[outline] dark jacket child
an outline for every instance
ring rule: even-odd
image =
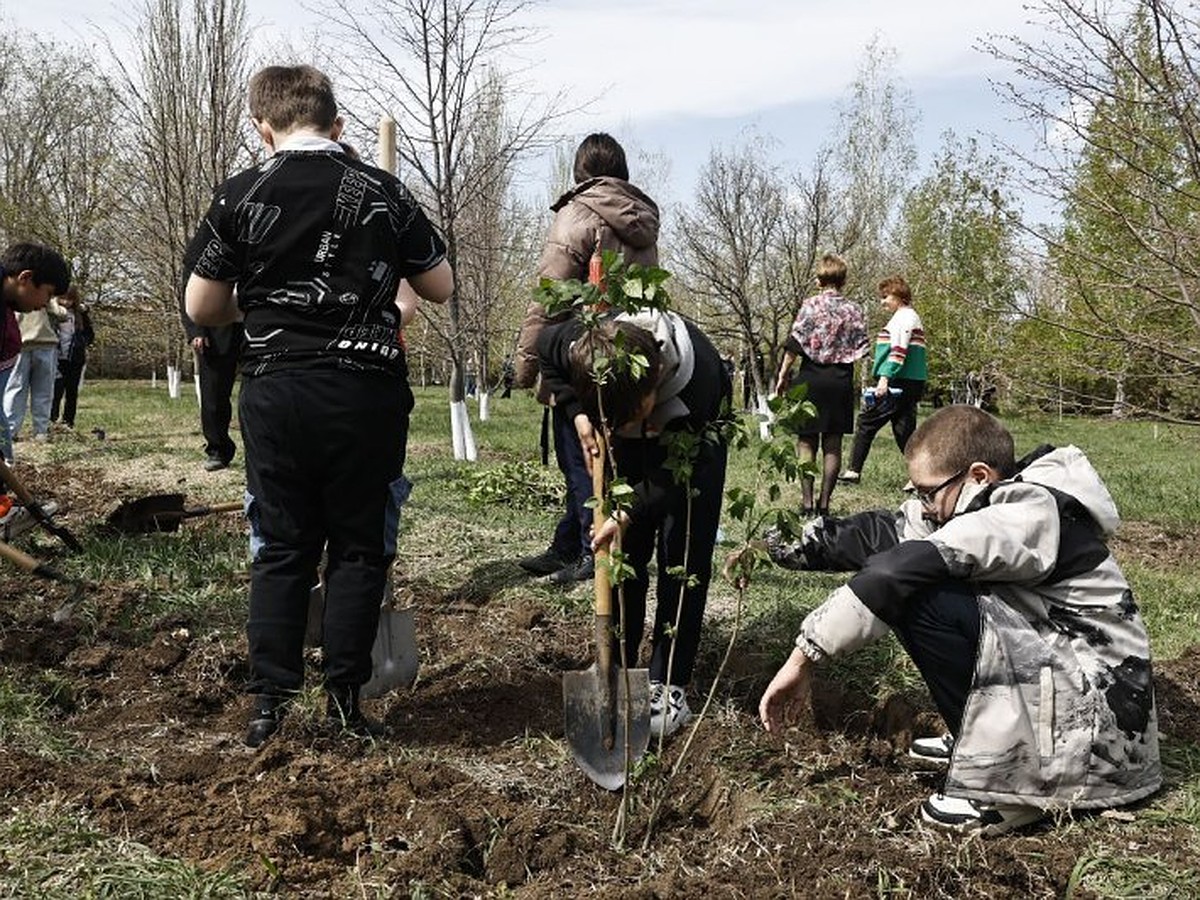
[[[87,357],[87,348],[93,343],[95,335],[88,311],[80,298],[78,290],[73,286],[57,301],[67,315],[58,325],[58,372],[54,387],[51,411],[51,422],[60,421],[69,428],[74,428],[80,384]]]
[[[593,536],[592,549],[604,546],[623,528],[622,548],[636,575],[624,583],[626,660],[635,663],[643,634],[651,557],[656,555],[658,574],[655,624],[651,639],[651,728],[654,735],[675,733],[690,717],[686,696],[698,649],[720,513],[727,461],[727,445],[719,438],[701,441],[690,485],[676,484],[666,466],[667,449],[660,437],[668,432],[687,430],[699,434],[728,411],[732,388],[717,350],[696,326],[673,313],[648,312],[615,317],[588,334],[577,319],[545,328],[537,340],[541,377],[559,409],[573,422],[586,460],[595,466],[596,445],[593,435],[603,412],[612,430],[617,471],[635,491],[636,501],[628,514],[609,519]],[[618,371],[597,390],[593,375],[593,358],[613,358],[618,331],[627,350],[645,356],[650,365],[641,379]],[[681,582],[667,571],[686,562],[688,572],[695,579],[683,594],[683,609],[674,641],[670,635],[677,616]],[[693,490],[690,547],[686,546],[688,491]],[[668,674],[672,643],[676,647]],[[614,593],[614,619],[619,608]]]
[[[46,246],[27,243],[9,245],[0,256],[0,396],[2,396],[14,363],[20,352],[20,329],[16,325],[15,312],[28,312],[45,308],[52,297],[65,294],[70,286],[70,273],[68,265],[60,254]],[[7,462],[13,458],[10,430],[7,418],[0,410],[0,453]]]
[[[228,467],[237,451],[229,433],[232,417],[232,395],[244,340],[244,331],[241,321],[215,327],[202,327],[195,324],[181,307],[181,321],[193,354],[199,383],[201,428],[205,443],[205,471],[217,471]],[[185,261],[185,271],[190,272],[191,261]]]
[[[397,509],[391,486],[402,470],[412,394],[408,386],[396,296],[403,278],[420,297],[441,302],[454,290],[443,243],[403,184],[385,171],[347,157],[336,141],[342,128],[329,78],[310,66],[270,66],[253,75],[249,87],[250,114],[272,157],[221,185],[186,254],[195,264],[186,289],[186,314],[199,326],[225,325],[244,315],[245,336],[239,412],[247,474],[247,510],[256,538],[252,558],[248,633],[253,704],[245,743],[256,747],[276,730],[288,700],[303,686],[303,650],[310,591],[325,546],[324,678],[329,722],[361,735],[380,731],[359,709],[357,694],[373,673],[370,655],[395,544]]]

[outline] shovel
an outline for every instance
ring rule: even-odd
[[[617,790],[625,784],[626,771],[645,754],[650,739],[649,682],[647,669],[623,669],[613,665],[612,594],[609,581],[606,551],[598,551],[595,560],[594,593],[596,662],[586,671],[563,673],[563,690],[566,739],[573,757],[589,779],[607,790]],[[598,498],[604,497],[604,441],[597,436],[600,454],[592,463],[594,495]],[[594,524],[598,529],[605,516],[598,504],[594,512]]]
[[[69,618],[74,609],[82,599],[85,587],[84,583],[65,575],[48,565],[0,539],[0,556],[6,559],[28,574],[70,585],[73,589],[73,593],[60,609],[56,610],[52,617],[55,622],[62,622]]]
[[[50,533],[56,536],[71,550],[77,552],[82,551],[82,546],[75,536],[63,526],[57,524],[46,510],[36,501],[20,479],[4,460],[0,457],[0,478],[41,525]]]
[[[371,650],[372,666],[372,677],[360,690],[360,698],[365,699],[379,698],[395,688],[410,688],[416,679],[419,661],[419,652],[415,637],[415,622],[411,609],[396,609],[391,606],[392,596],[390,580],[386,585],[375,640]],[[320,646],[323,640],[324,584],[320,582],[311,589],[305,641],[306,646]]]
[[[173,532],[178,530],[183,520],[217,513],[240,511],[245,507],[241,500],[211,505],[203,505],[189,508],[184,505],[184,495],[179,493],[165,493],[146,496],[121,503],[107,518],[107,524],[110,529],[124,534],[139,534],[155,532]]]

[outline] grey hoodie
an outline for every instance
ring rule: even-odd
[[[555,213],[538,266],[538,278],[586,280],[591,257],[597,246],[621,252],[626,262],[655,266],[658,260],[657,241],[660,224],[658,206],[637,187],[622,179],[605,176],[590,179],[579,184],[562,196],[551,208]],[[528,309],[518,340],[514,383],[518,387],[532,387],[538,371],[537,336],[548,321],[543,307],[535,301]]]
[[[1016,803],[1051,808],[1097,808],[1131,803],[1156,791],[1162,783],[1148,637],[1128,583],[1104,543],[1120,523],[1116,507],[1099,476],[1079,448],[1065,447],[1036,458],[1012,480],[986,485],[968,484],[960,494],[955,517],[937,529],[923,519],[920,501],[908,500],[896,516],[876,515],[870,521],[879,554],[868,558],[860,572],[805,618],[796,644],[814,658],[848,652],[888,632],[886,618],[916,590],[949,578],[974,583],[979,595],[981,634],[974,675],[945,786],[947,794],[996,803]],[[816,521],[795,545],[769,538],[772,555],[781,564],[806,569],[830,555],[820,547],[838,537],[842,551],[850,544],[835,522]]]

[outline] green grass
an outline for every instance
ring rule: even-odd
[[[46,900],[76,900],[83,897],[99,900],[162,900],[244,898],[249,896],[243,876],[230,871],[206,872],[191,865],[154,855],[148,848],[132,841],[114,838],[92,827],[83,811],[61,804],[47,804],[36,808],[14,811],[0,821],[0,847],[4,848],[0,866],[0,891],[10,897],[37,897]]]
[[[79,753],[70,735],[64,734],[54,721],[57,706],[71,701],[61,694],[55,679],[49,677],[41,679],[42,692],[35,691],[0,670],[0,747],[17,750],[47,759],[67,759]]]

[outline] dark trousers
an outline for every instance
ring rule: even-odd
[[[235,445],[228,434],[232,417],[232,392],[236,379],[239,359],[236,354],[217,354],[208,351],[195,354],[200,389],[201,425],[206,444],[206,456],[228,462],[234,457]]]
[[[327,546],[323,645],[325,685],[330,688],[357,688],[369,680],[372,671],[371,656],[388,570],[395,553],[398,506],[390,485],[401,475],[412,396],[407,384],[397,377],[336,370],[273,373],[244,379],[238,403],[247,473],[247,510],[254,536],[248,624],[252,692],[284,695],[303,686],[303,649],[310,593],[323,550]]]
[[[857,421],[850,458],[849,469],[855,472],[862,473],[872,442],[877,432],[890,421],[896,444],[902,452],[916,427],[917,406],[924,392],[925,382],[911,379],[892,379],[889,386],[902,390],[900,395],[879,400],[872,407],[860,410]]]
[[[980,615],[977,595],[968,586],[954,583],[940,586],[919,595],[906,604],[901,619],[893,625],[893,630],[919,670],[948,729],[957,739],[967,696],[971,688],[980,636]]]
[[[573,420],[556,407],[550,409],[553,440],[556,461],[566,483],[566,509],[556,526],[551,546],[562,556],[571,558],[590,553],[590,535],[593,513],[586,505],[593,495],[592,481],[585,464],[583,453]]]
[[[667,570],[685,564],[684,553],[688,535],[688,486],[671,485],[666,504],[658,516],[632,516],[622,540],[623,550],[636,575],[623,583],[626,624],[624,637],[626,660],[633,667],[644,632],[651,556],[656,556],[657,572],[655,621],[651,639],[650,680],[666,682],[671,649],[675,646],[670,676],[671,684],[686,685],[691,681],[700,642],[703,617],[712,570],[712,558],[717,536],[727,462],[727,448],[724,444],[704,444],[695,463],[690,487],[693,491],[690,525],[690,545],[687,549],[686,570],[694,581],[682,593],[683,608],[677,631],[672,639],[683,582]],[[665,451],[657,440],[626,440],[618,438],[613,442],[619,474],[634,486],[650,476],[661,477]],[[621,623],[619,595],[614,587],[612,605],[614,622]],[[615,645],[614,656],[619,660],[620,644]]]
[[[70,427],[74,427],[76,415],[79,388],[85,362],[85,358],[73,359],[65,359],[60,357],[58,361],[58,371],[54,386],[51,414],[51,421],[59,421],[60,407],[62,407],[62,422]]]

